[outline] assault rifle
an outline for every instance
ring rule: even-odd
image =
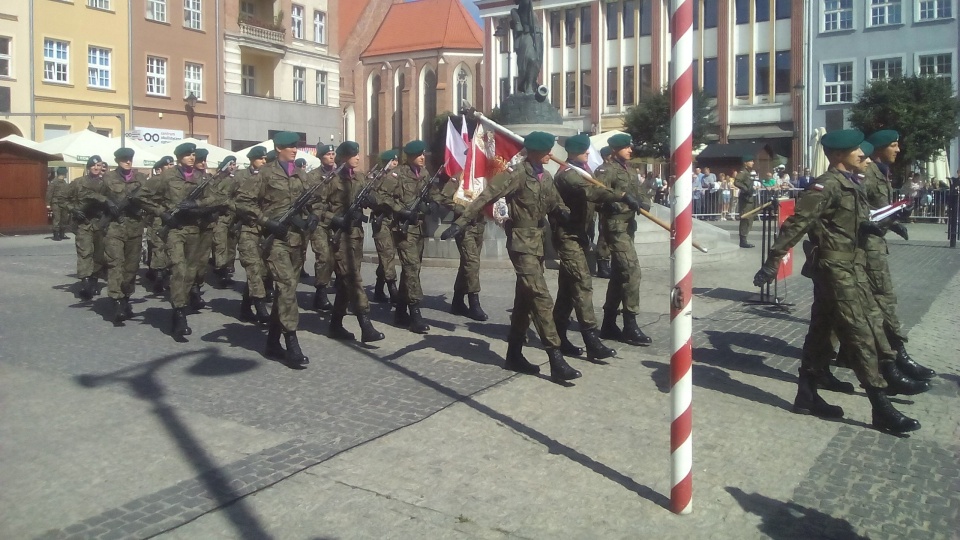
[[[169,213],[169,217],[158,232],[161,239],[166,239],[173,224],[176,224],[177,217],[182,210],[180,205],[184,202],[188,201],[195,201],[202,195],[204,190],[210,182],[212,176],[208,175]]]
[[[418,210],[421,205],[425,200],[431,187],[438,178],[443,170],[442,166],[423,186],[418,195],[406,209],[407,211],[405,218],[402,214],[399,221],[399,229],[403,234],[407,234],[409,227],[418,221],[420,212]]]
[[[291,206],[280,216],[276,220],[282,227],[287,228],[291,225],[302,225],[301,230],[309,228],[308,221],[304,221],[300,216],[301,212],[306,208],[319,188],[325,185],[330,181],[345,167],[346,162],[339,167],[326,175],[318,182],[304,191],[296,198]],[[272,245],[278,235],[272,232],[261,241],[259,245],[263,258],[267,258],[272,249]]]
[[[378,186],[387,173],[387,168],[378,165],[379,168],[375,168],[371,173],[371,177],[370,181],[366,183],[356,195],[351,203],[344,212],[337,216],[343,219],[345,223],[343,227],[337,228],[332,239],[334,243],[338,242],[343,231],[349,221],[356,215],[362,215],[364,203],[368,195],[374,188]],[[364,215],[364,222],[366,220]]]
[[[108,212],[99,220],[99,227],[104,230],[105,230],[114,219],[121,223],[123,222],[123,212],[132,204],[134,204],[134,198],[139,192],[143,186],[142,182],[136,188],[120,201],[116,203],[116,216],[109,212]]]

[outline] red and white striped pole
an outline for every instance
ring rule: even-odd
[[[670,75],[671,110],[671,150],[672,170],[676,178],[670,187],[672,197],[671,266],[674,286],[671,293],[671,420],[671,509],[674,513],[687,514],[692,511],[692,347],[691,343],[692,321],[691,301],[692,291],[692,211],[691,206],[692,184],[692,90],[693,85],[692,62],[692,0],[671,0],[671,11],[672,67]]]

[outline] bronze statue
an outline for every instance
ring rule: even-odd
[[[535,94],[537,90],[539,74],[543,63],[543,34],[542,27],[538,25],[533,11],[532,0],[516,0],[518,7],[511,10],[511,26],[518,69],[517,86],[517,91],[521,93]]]

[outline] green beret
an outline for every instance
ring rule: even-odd
[[[403,151],[405,155],[409,158],[416,157],[423,154],[426,148],[426,144],[420,140],[414,140],[409,142],[403,147]]]
[[[303,158],[297,158],[294,163],[296,167],[300,168],[304,168],[305,167],[307,163],[305,159]]]
[[[103,161],[100,157],[99,155],[94,155],[89,157],[86,163],[86,168],[90,168],[94,165],[101,163]]]
[[[607,142],[611,149],[615,151],[626,147],[631,146],[632,142],[630,135],[626,134],[617,134],[608,138]]]
[[[860,131],[856,129],[846,129],[833,131],[826,134],[821,138],[821,144],[825,150],[847,150],[857,148],[864,140],[864,134]]]
[[[874,145],[869,142],[865,140],[860,144],[860,148],[866,156],[872,155],[874,151]]]
[[[337,147],[336,153],[338,157],[342,157],[351,158],[356,156],[360,154],[360,149],[359,144],[353,141],[344,141]]]
[[[174,163],[174,158],[170,156],[164,156],[154,163],[154,169],[159,169],[166,166]]]
[[[237,160],[235,156],[230,155],[219,162],[218,171],[225,171],[231,163],[235,163]]]
[[[122,147],[115,151],[114,154],[115,159],[118,161],[132,160],[135,152],[132,148]]]
[[[298,134],[287,131],[276,133],[272,139],[275,146],[280,147],[289,147],[296,146],[300,139]]]
[[[398,154],[396,150],[389,150],[380,154],[379,158],[380,158],[381,162],[386,163],[398,159]]]
[[[587,135],[583,134],[580,134],[567,138],[564,147],[569,157],[570,156],[574,156],[582,154],[590,148],[591,141]]]
[[[188,143],[182,143],[175,148],[174,153],[177,159],[190,154],[195,153],[196,149],[196,145],[193,143],[186,142]]]
[[[266,147],[257,145],[251,148],[246,155],[248,159],[252,160],[264,158],[267,152]]]
[[[748,155],[746,154],[742,156],[742,162],[746,163],[747,162],[751,162],[755,161],[755,156],[751,154]]]
[[[533,131],[524,138],[523,146],[528,150],[546,152],[552,150],[555,140],[555,136],[552,134],[540,131]]]
[[[266,153],[264,157],[265,157],[267,163],[270,163],[277,160],[278,158],[278,154],[276,150],[271,150]]]
[[[196,162],[202,162],[206,161],[209,155],[209,149],[199,148],[195,150]]]
[[[56,174],[59,175],[65,175],[68,173],[68,169],[65,167],[58,167],[56,170]]]
[[[602,158],[604,158],[608,157],[612,154],[612,150],[609,146],[605,146],[600,149],[600,154]]]
[[[336,153],[336,146],[329,144],[318,144],[316,147],[316,154],[318,157],[332,152]]]
[[[876,148],[881,148],[889,145],[899,140],[899,134],[896,130],[887,129],[885,130],[881,130],[874,133],[867,137],[867,141]]]

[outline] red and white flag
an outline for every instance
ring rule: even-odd
[[[483,188],[485,180],[488,176],[487,170],[488,166],[488,138],[482,124],[478,124],[471,141],[467,155],[464,173],[461,184],[461,190],[466,193],[468,200],[481,192]]]
[[[463,172],[465,165],[469,138],[466,121],[462,117],[462,129],[458,132],[452,122],[452,118],[448,118],[448,123],[446,135],[445,158],[445,170],[448,176],[452,177],[459,173]]]

